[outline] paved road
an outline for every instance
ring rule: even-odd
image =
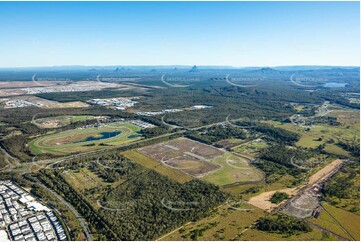
[[[48,191],[54,196],[62,203],[67,207],[69,208],[69,209],[75,216],[78,220],[80,224],[83,228],[84,232],[86,236],[87,241],[91,241],[93,240],[88,227],[84,220],[73,206],[62,198],[62,197],[55,192],[39,182],[39,186],[40,185]]]

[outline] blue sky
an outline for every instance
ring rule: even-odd
[[[244,66],[311,65],[352,65],[359,66],[360,48],[360,10],[359,2],[0,2],[0,67],[72,65],[215,65]]]

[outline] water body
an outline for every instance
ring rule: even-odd
[[[133,135],[131,135],[127,137],[127,138],[131,139],[139,137],[139,135],[135,134]]]
[[[83,140],[75,142],[76,143],[82,142],[95,141],[109,138],[114,137],[122,133],[119,131],[115,131],[113,132],[104,132],[100,133],[100,136],[94,137],[95,136],[90,136],[86,138]]]
[[[342,83],[328,82],[329,83],[325,83],[323,86],[323,87],[336,88],[340,88],[344,87],[349,83]]]

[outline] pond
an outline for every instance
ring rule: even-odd
[[[104,132],[100,133],[100,136],[95,136],[97,137],[91,136],[90,136],[86,138],[83,140],[75,142],[76,143],[83,142],[94,141],[110,138],[118,135],[122,133],[119,131],[115,131],[113,132]]]
[[[336,88],[340,88],[344,87],[349,83],[341,83],[331,82],[327,82],[329,83],[325,83],[323,86],[323,87]]]
[[[133,139],[138,137],[141,135],[135,134],[133,135],[131,135],[126,138]]]

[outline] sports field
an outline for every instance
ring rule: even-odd
[[[97,127],[82,128],[66,131],[44,136],[31,141],[28,145],[31,150],[36,154],[48,153],[57,155],[60,154],[64,155],[79,152],[81,152],[98,149],[103,147],[110,146],[119,145],[140,139],[141,137],[136,134],[142,129],[140,127],[127,123],[112,123],[110,124],[104,125]]]

